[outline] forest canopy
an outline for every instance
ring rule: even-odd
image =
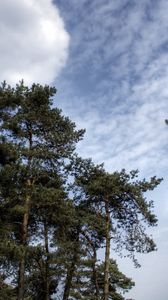
[[[3,82],[0,88],[0,210],[1,217],[0,222],[0,299],[23,300],[48,300],[52,299],[69,300],[79,299],[86,300],[125,300],[124,293],[134,286],[134,282],[119,270],[116,262],[111,256],[110,251],[111,247],[120,253],[124,252],[131,258],[137,267],[136,253],[146,253],[156,250],[156,246],[152,238],[147,234],[147,227],[157,225],[157,218],[153,212],[153,202],[147,200],[145,193],[158,187],[156,186],[162,181],[154,176],[148,180],[138,178],[138,172],[134,170],[130,172],[123,170],[110,173],[105,170],[103,164],[97,165],[90,159],[83,159],[76,153],[76,145],[84,136],[85,129],[77,130],[75,125],[69,118],[64,116],[61,110],[53,106],[56,88],[34,84],[30,87],[25,86],[23,81],[12,87]],[[98,259],[98,252],[102,251],[102,261]]]

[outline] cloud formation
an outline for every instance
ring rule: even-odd
[[[74,120],[79,128],[86,128],[86,134],[83,142],[79,143],[78,150],[83,157],[91,157],[97,163],[105,162],[106,169],[110,171],[123,168],[130,169],[139,169],[142,176],[155,175],[166,178],[168,162],[168,128],[163,121],[168,118],[167,104],[168,94],[167,84],[168,80],[168,0],[162,0],[116,0],[54,0],[33,0],[1,0],[0,19],[0,62],[1,68],[0,79],[13,83],[23,78],[28,82],[50,83],[57,77],[55,84],[58,89],[57,103],[70,118]],[[167,184],[166,179],[154,195],[156,211],[160,220],[158,229],[155,235],[160,250],[152,256],[148,256],[141,261],[143,268],[137,273],[130,268],[130,263],[126,263],[125,272],[130,271],[130,276],[134,276],[137,283],[133,295],[138,300],[147,299],[158,300],[165,300],[168,293],[166,282],[168,276],[166,269],[163,274],[164,264],[168,261],[166,236],[167,232],[167,214],[168,210],[167,197]],[[65,29],[64,22],[72,40],[69,46],[69,35]],[[66,68],[58,75],[67,60]],[[68,45],[69,49],[69,58],[67,61]],[[153,265],[157,271],[154,275]]]
[[[168,92],[167,87],[168,77],[167,54],[168,44],[167,32],[168,28],[168,17],[165,12],[168,8],[168,1],[162,0],[157,3],[153,0],[131,1],[126,0],[120,1],[103,1],[99,0],[90,2],[83,0],[80,6],[75,0],[71,2],[73,9],[69,7],[68,1],[65,0],[62,9],[72,40],[70,51],[70,57],[67,67],[60,80],[64,81],[58,86],[65,101],[63,106],[79,126],[86,128],[86,137],[79,150],[82,155],[93,157],[96,162],[105,161],[106,167],[110,170],[120,169],[123,167],[127,169],[138,168],[145,174],[160,174],[165,171],[168,163],[167,148],[167,139],[168,129],[163,121],[167,118],[167,102]]]
[[[51,83],[56,77],[64,66],[68,55],[69,36],[64,26],[64,23],[57,8],[51,0],[1,0],[0,19],[0,50],[0,63],[1,67],[0,78],[1,81],[5,80],[10,83],[15,83],[22,79],[28,84],[33,82],[46,83]]]
[[[132,268],[130,262],[122,260],[120,265],[124,272],[135,279],[136,285],[127,298],[158,300],[156,299],[166,300],[168,292],[168,287],[166,283],[168,272],[164,266],[168,260],[166,235],[168,230],[167,221],[168,204],[167,200],[168,133],[168,128],[163,120],[168,119],[168,90],[167,86],[168,80],[168,13],[168,0],[157,1],[153,0],[119,0],[115,1],[109,0],[83,0],[79,1],[75,0],[57,0],[59,6],[71,36],[70,56],[65,70],[57,80],[58,100],[61,100],[60,106],[76,123],[79,128],[86,128],[86,134],[84,139],[78,146],[79,153],[84,157],[90,157],[97,163],[105,162],[105,167],[109,171],[119,170],[123,167],[127,170],[139,168],[141,177],[157,176],[164,177],[164,181],[156,191],[147,196],[155,201],[155,211],[159,220],[159,225],[156,231],[152,231],[159,250],[155,253],[145,256],[139,256],[142,267],[139,271]]]

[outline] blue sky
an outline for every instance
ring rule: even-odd
[[[58,1],[58,6],[65,21],[66,27],[71,37],[69,57],[66,67],[57,81],[58,89],[62,100],[66,99],[64,108],[75,118],[78,125],[87,128],[85,144],[83,155],[96,156],[97,160],[105,159],[109,168],[119,168],[122,157],[122,166],[131,168],[136,166],[144,171],[153,172],[155,166],[162,163],[162,167],[166,166],[167,156],[166,155],[167,145],[165,137],[166,129],[164,122],[166,115],[166,101],[168,92],[166,86],[168,71],[166,62],[168,57],[166,49],[168,24],[165,13],[167,5],[165,1],[159,1],[160,5],[156,5],[151,1],[125,1],[80,1],[80,5],[77,1],[71,1],[71,6],[64,0],[62,7]],[[161,160],[159,150],[162,146],[163,155]],[[119,155],[120,160],[116,159]]]
[[[164,122],[168,115],[167,105],[168,101],[168,91],[167,87],[168,79],[168,1],[152,1],[148,0],[134,1],[110,1],[106,0],[80,1],[65,1],[56,1],[70,38],[69,56],[65,67],[55,81],[58,89],[58,103],[76,123],[80,128],[86,128],[85,138],[78,148],[81,155],[85,157],[91,157],[98,163],[104,161],[106,168],[110,171],[123,169],[139,169],[142,177],[156,176],[164,177],[164,181],[158,189],[149,195],[149,199],[154,199],[156,212],[159,219],[159,226],[152,232],[158,246],[158,251],[152,254],[139,256],[142,267],[136,271],[129,260],[119,260],[120,268],[136,281],[136,286],[129,295],[137,300],[166,300],[168,292],[167,280],[168,272],[164,266],[168,265],[167,243],[168,229],[167,219],[168,213],[168,176],[167,172],[168,162],[168,129]]]
[[[164,177],[164,181],[156,191],[149,195],[149,199],[154,199],[156,212],[159,219],[159,225],[153,232],[158,245],[158,252],[139,257],[142,266],[140,270],[134,270],[131,261],[120,261],[120,267],[130,276],[136,280],[136,286],[129,295],[138,300],[167,300],[168,288],[167,283],[168,271],[166,267],[168,260],[167,248],[168,222],[167,224],[168,208],[167,196],[168,192],[168,128],[164,122],[168,115],[167,103],[168,93],[168,0],[129,0],[57,0],[53,1],[49,0],[2,0],[0,14],[1,53],[0,57],[1,71],[0,80],[5,79],[12,84],[22,78],[29,84],[33,82],[48,83],[56,86],[58,90],[55,104],[62,108],[64,113],[74,120],[79,128],[86,128],[85,138],[78,146],[79,153],[84,157],[92,157],[96,163],[104,162],[107,170],[112,171],[124,168],[128,171],[132,169],[139,169],[141,177],[157,176]]]

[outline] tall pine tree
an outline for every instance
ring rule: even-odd
[[[64,169],[68,160],[70,160],[76,144],[82,138],[84,131],[75,131],[75,124],[61,114],[60,110],[52,107],[53,102],[52,99],[56,90],[47,86],[42,86],[34,84],[30,88],[25,86],[22,81],[16,88],[12,88],[4,83],[0,89],[0,129],[2,145],[1,149],[4,152],[5,147],[10,150],[8,155],[1,158],[1,175],[4,179],[1,185],[1,209],[5,211],[10,217],[9,230],[5,237],[13,252],[16,247],[17,256],[15,252],[16,265],[18,265],[18,273],[17,300],[23,300],[25,291],[25,271],[31,237],[31,224],[34,217],[33,215],[38,208],[41,213],[39,217],[39,222],[43,223],[46,256],[48,257],[48,219],[46,211],[50,214],[51,210],[56,208],[64,195],[61,191],[63,186],[64,176]],[[57,182],[58,176],[63,179],[61,184]],[[46,300],[50,297],[48,291],[46,291]],[[48,280],[46,276],[46,289],[48,290]],[[10,186],[7,192],[5,186]],[[53,181],[47,185],[46,181]],[[43,211],[41,207],[46,207]]]
[[[116,251],[128,251],[129,254],[133,259],[136,265],[138,264],[135,258],[135,252],[146,253],[155,250],[155,245],[151,237],[146,232],[146,227],[156,225],[157,221],[156,216],[152,213],[153,203],[150,201],[148,202],[144,195],[147,191],[153,190],[160,182],[162,180],[155,177],[152,177],[149,181],[137,179],[137,171],[132,171],[128,173],[124,170],[110,174],[104,170],[102,166],[95,167],[90,163],[90,175],[88,170],[83,177],[77,174],[77,181],[82,190],[83,196],[82,203],[95,210],[95,213],[99,212],[105,218],[105,248],[104,271],[104,293],[103,300],[108,300],[110,296],[109,286],[110,286],[109,278],[110,266],[110,254],[111,242],[113,242],[113,248],[116,244]]]

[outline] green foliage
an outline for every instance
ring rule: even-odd
[[[77,181],[86,197],[82,202],[96,211],[99,210],[99,214],[106,215],[105,205],[107,202],[111,220],[111,231],[114,243],[116,242],[118,251],[121,247],[121,251],[125,246],[125,249],[132,253],[136,251],[139,252],[147,252],[155,250],[155,245],[151,238],[145,233],[146,226],[153,226],[157,224],[157,219],[153,212],[153,202],[146,199],[144,195],[145,192],[152,190],[160,183],[162,179],[157,179],[156,177],[152,177],[149,181],[136,179],[138,175],[137,171],[132,171],[128,173],[124,170],[110,174],[105,171],[102,167],[97,167],[91,166],[91,173],[87,176],[77,176]]]
[[[16,300],[16,289],[12,286],[8,284],[5,283],[1,275],[0,282],[0,300]]]
[[[96,253],[102,248],[106,247],[108,234],[113,242],[113,248],[121,253],[125,249],[135,262],[135,252],[147,253],[155,249],[155,244],[146,232],[146,226],[154,226],[158,222],[153,210],[153,203],[148,201],[144,195],[147,191],[151,191],[162,181],[154,177],[149,180],[138,180],[137,170],[128,173],[124,170],[110,174],[104,170],[103,164],[95,166],[90,159],[81,159],[75,152],[76,143],[83,138],[84,130],[76,130],[75,124],[67,117],[62,115],[62,111],[53,106],[53,98],[56,92],[55,88],[34,84],[30,87],[25,86],[23,80],[14,89],[4,82],[0,87],[0,240],[0,267],[1,283],[0,287],[1,299],[34,300],[52,300],[52,294],[56,294],[57,299],[66,300],[70,299],[95,300],[104,299],[105,271],[107,259],[99,264]],[[123,300],[124,296],[121,291],[128,291],[135,284],[119,271],[116,262],[109,257],[109,267],[108,271],[109,281],[109,292],[108,299]],[[107,225],[108,214],[111,217]]]
[[[52,107],[52,98],[56,92],[55,88],[33,84],[30,88],[25,86],[22,82],[13,89],[4,82],[0,88],[0,125],[1,141],[0,150],[1,158],[0,162],[1,166],[0,173],[1,182],[0,187],[0,209],[2,213],[1,232],[1,236],[6,242],[1,244],[2,258],[2,268],[7,271],[3,257],[4,257],[12,267],[9,276],[14,275],[19,280],[27,282],[24,274],[26,272],[32,273],[32,268],[28,262],[28,257],[30,257],[30,246],[34,248],[34,256],[36,252],[36,246],[33,246],[35,240],[40,240],[41,249],[45,248],[46,253],[43,256],[44,264],[44,268],[50,269],[50,260],[48,260],[49,250],[49,246],[45,246],[43,227],[45,223],[50,232],[46,238],[50,244],[53,232],[60,223],[63,224],[63,217],[67,215],[66,208],[68,202],[66,188],[67,172],[66,167],[67,163],[71,161],[76,143],[83,137],[84,130],[75,131],[75,124],[70,121],[69,118],[63,116],[61,110]],[[19,279],[17,270],[21,260],[24,264],[24,273],[21,274]],[[35,277],[32,274],[33,278],[35,286]],[[15,273],[11,272],[15,269]]]
[[[116,300],[124,300],[124,293],[128,292],[135,284],[131,279],[127,277],[120,271],[119,270],[117,265],[115,261],[111,259],[110,261],[109,276],[109,299]],[[101,292],[103,295],[104,282],[103,273],[104,269],[104,265],[103,263],[98,266],[98,281]]]

